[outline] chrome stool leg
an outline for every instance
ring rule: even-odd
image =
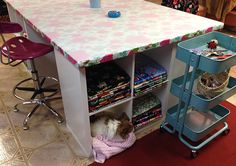
[[[30,118],[33,114],[39,107],[41,105],[37,104],[30,113],[28,113],[23,123],[23,128],[24,130],[28,130],[29,128],[28,124],[27,124]]]
[[[13,111],[16,112],[20,111],[19,110],[17,107],[19,107],[17,106],[23,103],[17,103],[14,107]]]
[[[56,122],[61,123],[64,121],[62,116],[55,111],[54,109],[44,102],[42,102],[42,105],[48,109],[51,113],[57,117],[58,121]]]
[[[13,91],[13,95],[17,98],[23,101],[22,103],[19,103],[14,106],[14,110],[12,110],[16,112],[20,110],[17,108],[19,104],[27,105],[28,104],[36,104],[36,105],[30,113],[28,113],[23,123],[23,127],[24,131],[29,129],[28,122],[34,113],[39,107],[39,106],[43,106],[54,115],[56,116],[58,120],[57,121],[58,123],[62,123],[64,121],[62,116],[58,113],[51,107],[46,103],[57,99],[61,99],[61,97],[52,97],[55,95],[59,92],[59,88],[51,88],[43,87],[43,85],[47,79],[49,79],[57,83],[58,85],[58,81],[56,78],[50,77],[39,77],[33,60],[30,60],[32,78],[28,78],[20,82],[14,87]],[[31,98],[27,100],[20,96],[16,94],[16,90],[30,92],[32,92]],[[33,85],[33,87],[23,87],[22,84],[27,82],[28,81],[32,81]]]
[[[19,103],[17,103],[14,107],[13,111],[16,112],[20,111],[18,108],[19,105],[24,105],[35,104],[40,101],[38,100],[29,100],[31,101],[26,101]]]

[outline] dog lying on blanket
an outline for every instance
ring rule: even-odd
[[[98,115],[94,115],[91,119],[91,131],[92,137],[98,136],[102,136],[105,138],[109,139],[120,138],[125,139],[127,138],[129,133],[133,131],[133,126],[129,119],[129,118],[126,113],[122,113],[120,116],[115,114],[111,112],[105,112]]]
[[[104,163],[106,159],[123,151],[133,145],[136,139],[135,135],[133,132],[133,126],[131,122],[129,120],[128,116],[124,113],[119,117],[118,117],[111,113],[103,113],[98,116],[94,116],[91,120],[91,131],[93,138],[92,143],[93,153],[95,161],[100,163]]]

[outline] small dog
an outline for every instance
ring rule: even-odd
[[[133,126],[125,112],[120,116],[118,116],[112,113],[108,112],[98,115],[94,115],[90,120],[91,120],[91,131],[92,137],[94,137],[100,135],[101,135],[110,140],[115,138],[118,139],[120,138],[125,139],[128,137],[129,133],[133,131]]]

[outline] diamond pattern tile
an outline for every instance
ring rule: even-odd
[[[22,129],[17,132],[17,135],[22,146],[22,147],[29,148],[37,148],[41,146],[45,145],[54,141],[58,138],[59,134],[59,132],[52,122],[53,121],[47,120],[49,121],[42,121],[41,123],[33,124],[31,122],[30,127],[30,129],[28,130],[24,130]]]
[[[57,141],[52,143],[35,150],[32,154],[28,161],[30,165],[34,166],[51,165],[61,166],[70,165],[73,163],[75,157],[68,147],[67,146],[63,141]]]
[[[4,133],[6,134],[1,134],[0,137],[0,164],[5,162],[9,160],[14,158],[15,155],[19,155],[17,153],[19,148],[17,144],[16,139],[11,133]]]
[[[0,112],[0,120],[1,118],[0,123],[0,134],[6,133],[7,132],[11,129],[9,121],[7,118],[6,113],[2,112]]]

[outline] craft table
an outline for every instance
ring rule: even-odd
[[[83,156],[90,156],[92,151],[89,117],[97,113],[90,113],[88,109],[88,101],[86,81],[86,71],[87,67],[109,61],[113,61],[121,66],[131,76],[131,88],[132,88],[135,62],[135,53],[147,50],[148,55],[167,69],[168,73],[168,80],[172,80],[179,73],[183,72],[183,67],[179,62],[175,60],[176,43],[189,38],[215,30],[223,28],[223,23],[175,10],[148,2],[141,0],[117,0],[109,1],[101,0],[101,8],[93,9],[89,7],[89,0],[69,0],[65,1],[51,0],[6,0],[10,17],[11,20],[19,23],[24,27],[24,31],[31,40],[52,44],[54,47],[54,55],[48,55],[39,59],[36,64],[42,74],[46,73],[55,76],[58,71],[67,126],[72,133],[83,151]],[[98,111],[99,112],[109,109],[121,109],[127,113],[130,117],[132,116],[133,88],[130,97],[114,104],[108,106]],[[169,94],[169,85],[157,92],[162,104],[163,115],[173,103],[172,98]],[[113,19],[107,17],[108,10],[119,10],[121,13],[121,17]]]

